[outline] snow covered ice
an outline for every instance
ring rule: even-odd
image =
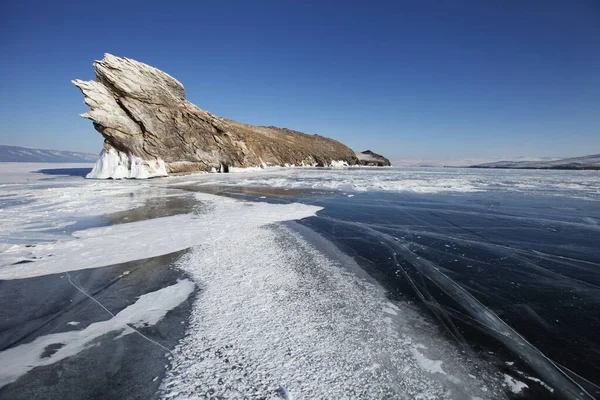
[[[184,300],[193,298],[185,335],[176,347],[164,350],[166,373],[152,381],[160,397],[168,399],[227,398],[312,399],[316,398],[349,399],[409,398],[432,399],[496,399],[529,392],[535,384],[552,394],[555,384],[516,370],[506,374],[491,361],[467,352],[447,337],[435,321],[413,302],[392,298],[386,289],[349,255],[342,252],[328,238],[313,231],[310,224],[291,221],[329,219],[342,236],[347,223],[365,234],[368,227],[354,221],[351,213],[337,220],[325,213],[327,205],[337,201],[349,208],[365,193],[469,194],[512,190],[549,197],[566,196],[595,204],[600,198],[598,181],[589,173],[485,171],[420,169],[412,170],[361,168],[271,168],[239,174],[203,174],[142,181],[114,180],[108,181],[84,180],[82,174],[38,173],[48,165],[5,164],[0,183],[1,220],[0,279],[5,284],[54,276],[66,280],[73,273],[185,251],[175,265],[187,277],[172,285],[145,293],[108,319],[80,325],[78,319],[67,319],[63,325],[71,330],[41,335],[0,351],[0,384],[9,386],[39,368],[52,368],[62,360],[88,352],[95,340],[111,332],[130,336],[138,326],[154,326]],[[202,205],[201,211],[114,224],[93,225],[96,217],[136,209],[152,198],[187,196]],[[468,295],[455,288],[439,266],[415,258],[413,264],[426,271],[430,281],[446,287],[459,302],[474,304]],[[291,192],[290,196],[270,199],[267,191],[246,201],[234,198],[250,187]],[[472,308],[501,333],[505,328],[498,317],[482,306]],[[332,196],[332,202],[297,201],[293,192]],[[598,227],[596,216],[588,215],[576,225],[592,231]],[[395,254],[402,256],[402,246],[415,244],[397,237]],[[388,238],[371,234],[372,245],[384,243]],[[450,252],[461,243],[458,239],[443,248]],[[61,344],[48,356],[43,356],[50,345]],[[205,190],[228,195],[223,197],[201,192]],[[118,278],[129,275],[128,268]]]
[[[98,267],[166,254],[203,244],[210,244],[224,230],[238,229],[243,230],[270,223],[286,220],[303,218],[313,215],[320,208],[312,206],[297,204],[271,205],[264,203],[251,204],[216,198],[212,195],[196,194],[197,199],[211,203],[213,211],[205,215],[186,214],[97,228],[73,232],[74,240],[46,243],[32,247],[15,246],[6,250],[3,256],[12,260],[25,256],[36,259],[36,263],[9,265],[4,265],[0,270],[0,279],[16,279],[83,269]],[[82,265],[81,255],[85,261]]]
[[[282,227],[265,226],[250,230],[224,230],[210,246],[198,246],[181,260],[181,267],[202,284],[202,291],[197,300],[189,334],[175,351],[172,367],[162,388],[164,398],[282,398],[282,392],[289,399],[348,398],[469,398],[476,395],[482,398],[501,398],[500,384],[493,375],[480,372],[456,349],[435,335],[436,329],[420,320],[414,310],[401,304],[390,303],[378,287],[352,275],[342,266],[317,251],[296,234]],[[478,373],[478,379],[469,378],[468,373]],[[486,392],[480,390],[484,385],[491,388]]]
[[[223,174],[215,176],[206,176],[200,175],[185,177],[186,182],[194,181],[199,184],[214,185],[220,184],[227,185],[285,188],[292,189],[336,190],[355,192],[420,193],[457,193],[506,192],[536,194],[547,196],[566,196],[587,199],[600,199],[600,183],[596,171],[549,171],[476,169],[438,168],[408,168],[354,167],[341,169],[342,165],[328,169],[294,167],[286,168],[275,167],[259,172],[248,173],[241,177],[235,174]]]

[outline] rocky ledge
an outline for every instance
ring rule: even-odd
[[[103,151],[93,170],[88,176],[92,178],[145,178],[185,172],[212,171],[228,172],[230,168],[239,168],[294,165],[337,166],[360,164],[353,150],[338,141],[317,135],[310,135],[284,128],[254,126],[218,117],[187,101],[183,85],[165,72],[137,61],[106,54],[103,60],[94,62],[96,81],[73,80],[74,84],[82,91],[90,111],[80,116],[93,120],[95,129],[105,138]]]
[[[360,165],[367,166],[391,166],[390,160],[386,158],[379,154],[373,152],[368,150],[362,152],[356,153],[356,155],[359,161]]]

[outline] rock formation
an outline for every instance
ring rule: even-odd
[[[137,61],[106,54],[103,60],[94,62],[96,81],[73,80],[74,84],[81,90],[90,109],[83,117],[92,120],[95,128],[105,137],[104,149],[94,169],[88,177],[99,178],[144,178],[184,172],[207,171],[227,172],[230,167],[243,167],[299,165],[354,165],[358,163],[357,157],[351,149],[337,141],[317,135],[310,135],[284,128],[253,126],[218,117],[197,107],[186,99],[184,88],[175,78],[155,68]]]
[[[391,166],[391,162],[386,158],[381,155],[368,150],[355,154],[359,160],[360,165],[367,166]]]

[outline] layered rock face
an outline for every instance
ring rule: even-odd
[[[362,152],[356,153],[357,158],[359,159],[359,163],[364,166],[391,166],[390,160],[386,158],[379,154],[373,152],[368,150]]]
[[[358,165],[358,159],[351,149],[337,141],[317,135],[310,135],[284,128],[253,126],[217,117],[187,101],[183,85],[171,76],[155,68],[137,61],[106,54],[103,60],[94,62],[96,81],[73,80],[74,84],[81,90],[91,110],[81,116],[94,121],[94,126],[105,138],[104,149],[98,162],[89,177],[98,178],[144,178],[184,172],[209,171],[227,172],[230,167],[255,167],[295,165],[310,165],[325,166],[335,164]]]

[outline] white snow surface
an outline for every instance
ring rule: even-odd
[[[528,388],[528,385],[514,378],[507,374],[504,374],[504,380],[505,384],[509,389],[512,393],[518,394],[524,389]]]
[[[24,185],[39,182],[50,177],[37,171],[47,169],[64,169],[87,168],[92,168],[94,164],[92,163],[42,163],[12,162],[0,162],[0,194],[4,196],[4,189],[12,185]]]
[[[163,160],[159,158],[155,160],[144,160],[131,154],[127,154],[112,148],[109,150],[103,149],[92,171],[85,177],[96,179],[145,179],[153,177],[163,177],[168,175]]]
[[[78,221],[95,218],[107,214],[123,211],[141,206],[151,197],[166,196],[173,194],[162,188],[148,185],[152,181],[120,181],[84,180],[80,176],[50,175],[37,172],[46,169],[70,171],[84,170],[92,166],[88,164],[0,163],[0,266],[11,260],[5,260],[2,251],[12,248],[16,244],[27,244],[41,241],[68,240],[64,236],[67,229]]]
[[[261,171],[265,168],[261,166],[258,166],[254,167],[246,167],[242,168],[238,167],[229,167],[229,172],[232,173],[238,173],[257,172]]]
[[[184,279],[175,284],[141,296],[135,303],[125,308],[108,320],[93,323],[81,330],[74,330],[40,336],[31,342],[19,345],[0,352],[0,387],[14,381],[35,367],[49,365],[74,355],[86,349],[95,339],[112,332],[120,337],[134,333],[136,327],[154,325],[159,321],[170,311],[186,300],[193,291],[195,286],[190,280]],[[51,355],[43,355],[49,347],[55,346],[59,348]]]
[[[197,193],[197,198],[211,204],[211,212],[199,215],[186,214],[89,229],[72,233],[75,240],[64,240],[38,244],[34,247],[15,245],[5,250],[0,256],[0,279],[19,279],[83,269],[94,268],[167,254],[201,244],[210,244],[222,231],[234,228],[244,230],[271,223],[308,217],[313,215],[322,208],[297,203],[287,204],[245,203],[212,195]],[[16,264],[12,262],[24,258],[37,260],[26,264]]]
[[[180,260],[180,265],[200,286],[200,293],[194,305],[187,336],[175,350],[170,369],[161,385],[162,398],[169,399],[225,398],[230,399],[262,398],[267,399],[367,399],[382,398],[461,399],[476,395],[482,398],[503,398],[502,390],[483,392],[480,388],[484,383],[492,385],[499,379],[482,372],[485,368],[472,364],[451,344],[442,338],[435,326],[425,321],[409,305],[389,303],[382,288],[349,272],[348,266],[323,255],[296,233],[282,226],[262,226],[240,229],[227,225],[211,242],[196,247]],[[475,372],[480,376],[466,383],[468,374]],[[452,377],[441,370],[442,362]],[[389,309],[396,311],[398,315],[390,317]]]

